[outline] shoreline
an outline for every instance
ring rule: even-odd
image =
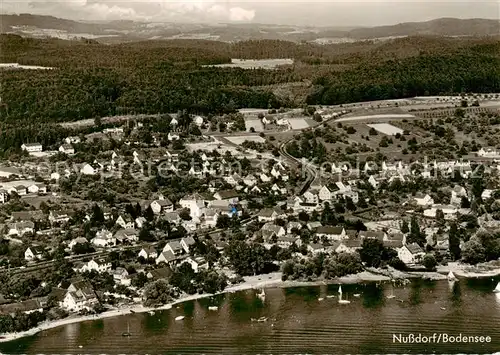
[[[80,316],[75,316],[57,320],[43,322],[36,327],[28,330],[16,333],[0,334],[0,343],[13,341],[21,338],[35,335],[40,332],[51,329],[70,324],[122,316],[138,313],[142,313],[167,310],[178,304],[190,301],[211,297],[222,294],[231,293],[254,289],[273,288],[283,288],[317,286],[336,284],[356,284],[366,282],[386,282],[395,279],[407,279],[424,278],[432,280],[446,280],[448,271],[452,271],[459,277],[465,278],[484,277],[495,277],[500,276],[500,269],[496,269],[492,271],[488,272],[477,273],[466,270],[460,264],[440,267],[436,272],[405,272],[396,270],[391,268],[386,270],[376,269],[368,269],[360,273],[346,276],[329,280],[316,280],[312,281],[292,280],[281,281],[281,272],[262,275],[246,277],[244,282],[228,287],[222,291],[214,294],[202,294],[186,295],[172,302],[156,307],[146,307],[140,304],[134,304],[123,308],[110,310],[96,315]]]

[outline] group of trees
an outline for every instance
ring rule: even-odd
[[[206,270],[201,270],[197,273],[192,269],[191,265],[187,263],[182,263],[169,279],[169,283],[181,291],[189,294],[200,293],[215,293],[223,290],[227,285],[227,279],[224,275],[220,274],[212,269]]]
[[[285,262],[282,266],[282,276],[283,280],[291,279],[293,280],[297,279],[308,280],[323,277],[327,279],[331,279],[344,276],[350,274],[355,274],[362,271],[363,267],[359,255],[352,253],[342,253],[331,255],[321,253],[311,258],[296,260],[292,259]]]
[[[17,312],[14,316],[8,315],[0,315],[0,334],[5,333],[20,332],[28,330],[35,327],[46,319],[46,312],[35,312],[28,314],[21,312]]]

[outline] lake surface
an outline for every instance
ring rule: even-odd
[[[334,354],[357,353],[362,354],[385,353],[494,353],[500,351],[500,296],[492,292],[498,280],[487,279],[483,280],[461,280],[452,286],[446,281],[435,282],[418,280],[403,287],[393,288],[391,284],[343,285],[344,296],[351,304],[338,304],[338,285],[267,290],[264,303],[251,290],[187,302],[167,311],[130,315],[67,325],[42,332],[36,335],[0,345],[0,353],[7,354],[251,354]],[[491,343],[404,344],[393,341],[393,334],[406,336],[410,333],[431,336],[435,333],[446,333],[453,336],[491,336]],[[251,319],[268,316],[267,322],[256,322]],[[216,312],[207,309],[212,305],[220,306]],[[184,321],[174,321],[178,315],[185,315]],[[130,328],[131,337],[121,337]],[[397,296],[391,300],[385,297],[391,294]]]

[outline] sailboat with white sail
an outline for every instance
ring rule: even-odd
[[[500,295],[500,282],[498,282],[496,288],[492,291],[495,293],[499,293]]]
[[[458,280],[452,271],[450,271],[447,276],[448,281],[450,282],[454,282]]]
[[[348,304],[351,302],[348,300],[344,300],[342,297],[343,293],[342,292],[342,288],[340,285],[338,290],[339,296],[339,304]]]

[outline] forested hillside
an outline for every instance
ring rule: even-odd
[[[348,102],[451,93],[500,91],[500,42],[494,38],[459,39],[428,37],[412,37],[381,43],[365,42],[326,46],[269,40],[229,43],[195,40],[154,41],[109,45],[87,40],[69,41],[50,39],[28,39],[13,35],[0,35],[0,61],[54,67],[54,70],[2,70],[0,93],[2,100],[0,107],[0,149],[18,146],[24,141],[37,139],[51,142],[52,135],[67,134],[46,124],[121,114],[148,113],[171,113],[180,110],[204,114],[217,114],[245,107],[277,108],[283,106],[303,105],[282,95],[275,96],[272,89],[288,83],[313,82],[312,92],[305,96],[308,104],[339,104]],[[232,58],[294,58],[294,66],[275,70],[203,67],[209,64],[229,63]]]

